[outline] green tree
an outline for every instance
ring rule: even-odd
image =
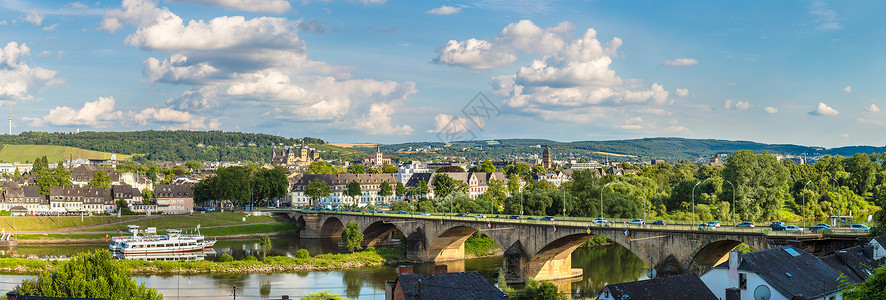
[[[382,197],[385,197],[393,195],[393,191],[391,186],[387,181],[383,181],[380,185],[378,195]]]
[[[262,257],[266,257],[267,255],[270,251],[272,247],[272,243],[268,235],[263,235],[260,240],[260,250]]]
[[[401,197],[403,197],[406,193],[406,189],[402,182],[399,182],[398,180],[398,182],[395,189],[396,196]]]
[[[381,169],[381,173],[396,173],[398,172],[398,168],[395,166],[389,165],[385,164],[387,165],[383,165]]]
[[[453,179],[445,173],[439,173],[435,175],[432,183],[434,187],[434,191],[435,197],[445,197],[451,193],[457,191],[467,192],[467,187],[464,182]]]
[[[308,174],[324,174],[341,173],[342,171],[327,163],[323,161],[315,161],[310,164],[309,169],[305,172]]]
[[[532,170],[533,173],[540,173],[544,174],[548,172],[547,171],[543,166],[535,166]]]
[[[363,241],[363,234],[358,224],[354,221],[350,221],[346,226],[342,233],[342,239],[345,248],[352,252],[358,249],[362,249],[361,245]]]
[[[13,175],[14,178],[18,178],[22,177],[22,175],[18,167],[16,167],[16,168]]]
[[[262,169],[255,173],[253,186],[254,190],[254,198],[258,200],[266,200],[266,204],[270,205],[270,199],[277,199],[285,197],[288,189],[289,182],[287,179],[286,174],[283,168],[278,166],[272,169]]]
[[[784,165],[779,163],[774,155],[766,153],[757,155],[748,150],[741,150],[730,156],[723,171],[723,178],[731,181],[735,186],[736,207],[734,208],[741,220],[771,220],[780,218],[779,211],[783,207],[784,199],[791,197],[788,191],[788,172]]]
[[[520,183],[520,179],[516,176],[518,175],[512,173],[508,175],[508,179],[507,186],[508,192],[512,195],[514,195],[520,192],[521,187]]]
[[[331,189],[325,181],[315,179],[308,184],[305,189],[304,194],[309,197],[311,197],[312,201],[311,205],[313,206],[317,204],[316,201],[320,198],[328,197],[331,193]]]
[[[842,295],[843,299],[850,300],[882,299],[886,299],[886,264],[876,269],[873,274],[869,276],[866,280],[858,284],[848,284]],[[843,276],[840,277],[847,282],[849,281]]]
[[[116,205],[122,215],[133,215],[135,214],[130,208],[125,200],[121,199],[117,199],[115,202]]]
[[[203,164],[197,161],[192,160],[186,162],[186,167],[191,170],[199,170],[203,168]]]
[[[219,168],[215,175],[216,179],[212,181],[212,194],[217,200],[224,201],[230,201],[236,205],[252,204],[253,190],[251,185],[252,179],[247,168],[238,166]]]
[[[515,164],[509,165],[504,168],[506,176],[507,175],[515,175],[520,177],[524,177],[530,175],[531,171],[531,167],[529,165],[517,163],[518,164]]]
[[[524,300],[522,299],[531,300],[564,300],[568,298],[565,294],[561,294],[556,286],[550,282],[544,281],[540,282],[530,278],[523,289],[512,291],[511,298],[517,300]]]
[[[348,167],[348,171],[349,173],[358,174],[365,174],[366,172],[366,167],[360,164],[353,164]]]
[[[306,294],[302,296],[301,300],[349,300],[349,298],[346,298],[338,294],[336,294],[326,290],[322,290],[324,291],[319,291]]]
[[[110,178],[104,171],[100,170],[95,170],[93,178],[87,183],[90,185],[102,188],[109,188],[111,184],[111,180]]]
[[[491,161],[487,160],[486,159],[479,167],[479,171],[482,172],[494,172],[496,171],[496,167],[493,165]]]
[[[14,290],[22,295],[52,297],[95,298],[120,299],[162,299],[162,295],[155,290],[143,284],[139,285],[126,268],[116,263],[107,250],[96,250],[92,252],[82,252],[77,254],[69,260],[61,262],[55,270],[46,270],[35,279],[25,279]]]
[[[50,186],[61,186],[70,185],[72,177],[70,172],[64,169],[64,168],[60,163],[57,168],[51,169],[45,169],[36,174],[35,182],[40,186],[40,193],[44,195],[48,195]]]
[[[485,193],[491,198],[495,206],[499,207],[504,204],[502,203],[506,197],[506,189],[503,181],[492,178],[487,183],[488,188]]]
[[[347,185],[347,188],[344,194],[353,198],[355,204],[358,202],[356,198],[362,196],[362,193],[361,186],[358,182],[354,181],[353,181]]]

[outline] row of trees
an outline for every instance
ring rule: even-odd
[[[195,203],[207,204],[211,201],[229,201],[236,206],[257,203],[264,203],[269,204],[271,200],[285,197],[288,189],[288,182],[285,170],[280,166],[270,169],[264,169],[256,165],[249,165],[244,167],[238,166],[219,168],[213,176],[202,179],[195,186],[194,197]]]

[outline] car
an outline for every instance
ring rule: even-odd
[[[711,230],[715,228],[711,226],[707,223],[701,223],[697,225],[697,226],[699,230]]]
[[[550,221],[554,221],[554,217],[548,216],[541,218],[541,220]]]
[[[831,229],[831,226],[829,224],[825,223],[820,223],[814,226],[819,226],[824,227],[828,229]]]
[[[401,210],[396,213],[397,214],[409,214],[408,212]]]
[[[464,213],[460,213],[455,216],[457,217],[468,217],[468,215]]]
[[[771,224],[769,226],[771,230],[776,231],[781,231],[785,230],[785,226],[784,222],[771,222]]]
[[[706,223],[711,227],[715,228],[719,228],[720,227],[720,223],[717,221],[710,221]]]
[[[486,216],[482,214],[478,214],[473,217],[477,218],[486,218]]]
[[[538,218],[534,217],[527,217],[526,220],[539,220]]]
[[[743,222],[741,223],[736,225],[735,227],[740,228],[754,228],[755,226],[756,225],[752,222]]]
[[[815,226],[810,227],[809,230],[814,232],[820,230],[830,230],[830,228],[828,227],[819,225],[815,225]]]
[[[631,221],[630,220],[629,224],[640,225],[646,224],[644,219],[635,219]]]
[[[657,220],[651,223],[649,224],[654,225],[667,225],[666,221],[662,220]]]
[[[803,229],[795,225],[789,225],[791,226],[786,226],[784,230],[790,232],[798,233],[802,233]]]
[[[870,230],[871,229],[867,226],[863,224],[852,224],[850,227],[850,231],[853,232],[869,232]]]
[[[520,219],[520,216],[514,215],[510,215],[512,216],[509,216],[505,219]]]
[[[274,206],[268,206],[267,209],[276,209],[276,207]]]
[[[604,218],[597,218],[592,221],[592,223],[596,224],[607,225],[610,223]]]
[[[381,210],[376,210],[375,213],[381,214],[385,214],[385,212]]]
[[[422,212],[421,215],[426,216],[432,215],[428,212]]]

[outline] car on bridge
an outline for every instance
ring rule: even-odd
[[[662,220],[657,220],[651,223],[649,224],[654,225],[667,225],[666,221]]]
[[[610,224],[608,220],[604,218],[597,218],[593,220],[592,223],[597,224],[604,225],[608,225]]]
[[[512,216],[509,216],[505,219],[520,219],[520,216],[514,215],[510,215]]]
[[[771,223],[769,226],[771,230],[776,231],[782,231],[786,229],[784,222],[771,222]]]
[[[786,226],[784,230],[788,232],[797,233],[799,234],[803,232],[803,229],[795,225],[789,225],[791,226]]]
[[[825,223],[820,223],[814,226],[820,226],[824,227],[828,229],[831,229],[831,226],[829,224]]]
[[[421,215],[425,216],[429,216],[432,215],[428,212],[422,212]]]
[[[645,220],[643,219],[635,219],[631,221],[627,224],[637,225],[641,225],[645,224]]]
[[[554,217],[548,216],[541,218],[541,220],[548,221],[554,221]]]
[[[735,227],[740,228],[754,228],[755,226],[756,225],[752,222],[743,222],[741,223],[736,225]]]
[[[850,232],[869,232],[870,230],[871,229],[867,226],[863,224],[852,224],[850,227]]]
[[[809,228],[810,231],[815,232],[821,230],[828,230],[832,229],[828,226],[822,226],[822,224],[818,224],[818,225],[813,226]]]
[[[486,216],[482,214],[478,214],[473,217],[477,218],[486,218]]]
[[[408,212],[401,210],[396,213],[398,214],[409,214]]]
[[[697,225],[697,226],[699,230],[712,230],[716,228],[716,227],[711,226],[709,223],[701,223]]]
[[[460,213],[455,216],[457,217],[468,217],[468,215],[464,213]]]
[[[381,210],[376,210],[375,213],[381,214],[385,214],[385,212]]]
[[[720,223],[717,221],[710,221],[706,223],[711,227],[718,228],[720,227]]]

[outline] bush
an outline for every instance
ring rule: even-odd
[[[365,251],[374,252],[376,251],[375,247],[369,246],[370,247],[366,247],[365,250]]]
[[[227,254],[224,254],[220,256],[219,259],[220,262],[233,262],[234,260],[234,259],[231,255]]]
[[[295,256],[296,258],[301,259],[305,259],[310,258],[310,255],[308,250],[304,249],[300,249],[296,252]]]
[[[255,256],[251,255],[250,255],[245,258],[245,261],[257,261],[257,258]]]

